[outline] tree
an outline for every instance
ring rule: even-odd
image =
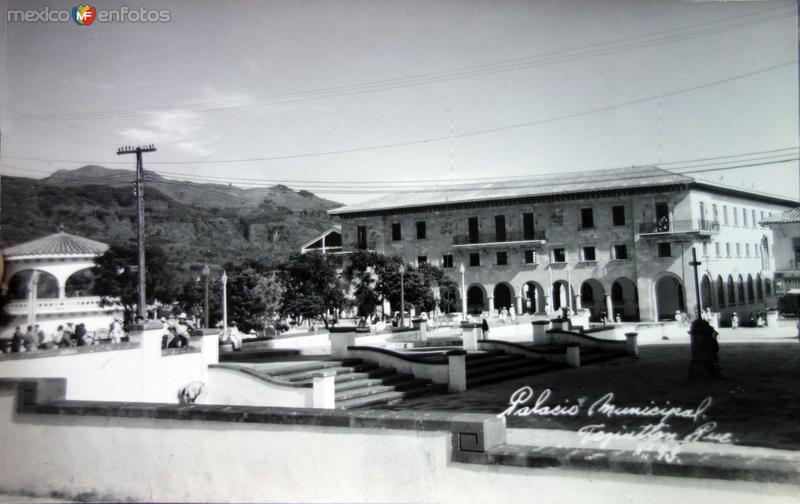
[[[297,316],[322,319],[327,329],[335,315],[345,304],[344,288],[345,284],[340,277],[338,270],[340,265],[337,257],[316,253],[293,254],[282,267],[285,290],[283,305],[283,312]]]
[[[227,264],[226,269],[228,277],[227,289],[228,315],[229,320],[235,323],[244,331],[256,330],[260,331],[269,326],[281,304],[284,292],[284,288],[276,271],[271,264],[256,260],[249,260],[239,265]]]
[[[134,319],[135,309],[138,303],[138,274],[136,270],[138,251],[136,244],[111,244],[104,254],[95,258],[95,266],[91,269],[95,279],[91,293],[102,297],[102,304],[121,303],[125,310],[126,320],[130,321]],[[176,297],[178,290],[175,284],[174,271],[162,249],[155,245],[150,245],[145,248],[146,260],[145,279],[146,303],[154,304],[156,300],[163,302],[172,302]]]
[[[460,311],[459,300],[459,284],[448,276],[443,276],[439,284],[439,307],[441,311],[448,314],[455,311]]]

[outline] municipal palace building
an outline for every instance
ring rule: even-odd
[[[771,229],[760,224],[769,216],[796,206],[796,202],[786,198],[708,182],[650,166],[512,179],[492,183],[468,184],[390,195],[328,211],[341,220],[341,243],[337,235],[334,250],[346,253],[360,248],[402,257],[409,264],[431,263],[440,267],[466,291],[468,310],[473,313],[489,312],[514,307],[517,313],[551,315],[561,309],[588,310],[595,319],[602,314],[628,321],[652,321],[674,319],[676,312],[694,310],[697,302],[691,257],[694,247],[699,262],[701,308],[720,313],[724,323],[735,311],[741,319],[776,306]]]

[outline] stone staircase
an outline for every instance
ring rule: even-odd
[[[466,363],[467,385],[468,390],[477,386],[497,383],[517,378],[555,370],[568,368],[564,363],[548,361],[542,358],[536,358],[493,352],[479,352],[468,354]],[[626,355],[622,353],[591,349],[581,348],[581,366],[607,360]],[[544,348],[526,345],[533,349],[550,353],[563,352],[563,347],[555,346]]]
[[[411,375],[399,373],[393,369],[381,367],[376,364],[367,363],[359,359],[347,359],[339,361],[323,361],[262,372],[277,380],[298,384],[312,383],[314,374],[319,371],[335,372],[335,407],[340,410],[399,403],[403,399],[431,393],[438,393],[446,391],[446,385],[433,384],[429,379],[418,379]]]

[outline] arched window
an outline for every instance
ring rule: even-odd
[[[79,297],[92,295],[91,294],[94,282],[94,276],[92,273],[91,268],[86,268],[73,273],[66,281],[65,292],[67,297]]]
[[[29,288],[34,270],[23,270],[16,273],[9,279],[8,288],[8,292],[11,299],[18,300],[23,300],[28,299],[29,292]],[[58,298],[58,283],[56,278],[51,274],[44,271],[38,270],[37,295],[38,299],[54,298]]]

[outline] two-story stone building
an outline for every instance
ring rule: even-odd
[[[596,317],[603,313],[626,320],[655,320],[673,318],[677,310],[694,310],[696,299],[690,250],[694,247],[701,262],[701,305],[729,316],[734,310],[744,317],[774,303],[771,231],[758,223],[766,217],[796,204],[786,198],[713,184],[650,166],[534,177],[444,188],[422,188],[416,192],[396,194],[328,211],[342,220],[342,249],[371,249],[383,254],[400,256],[410,264],[431,263],[442,267],[456,282],[463,281],[459,266],[464,265],[463,286],[471,313],[514,307],[519,312],[549,314],[564,307],[589,310]]]

